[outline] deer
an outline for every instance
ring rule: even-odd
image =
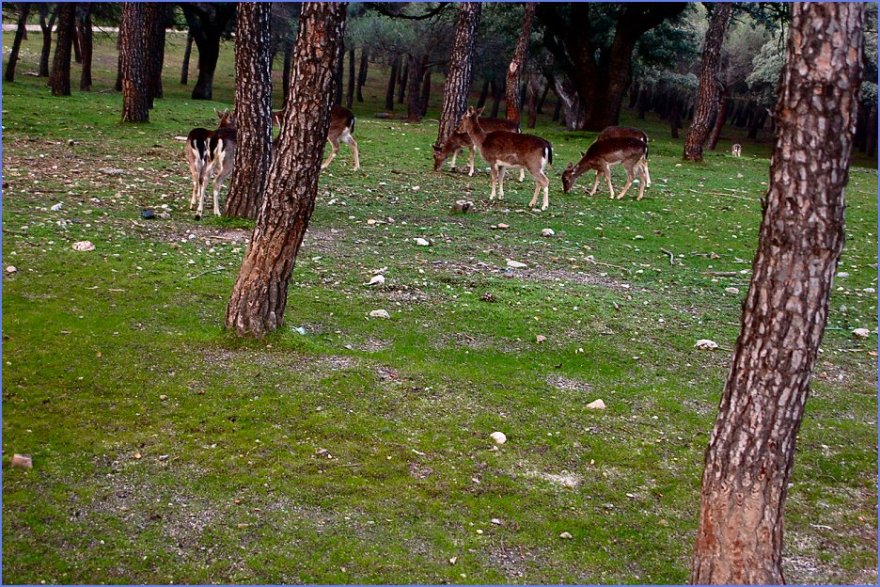
[[[220,181],[222,188],[222,180],[232,172],[232,159],[234,155],[235,125],[229,110],[221,111],[214,110],[219,120],[218,129],[214,131],[199,127],[191,130],[188,135],[185,150],[185,155],[192,175],[193,187],[190,205],[190,210],[195,209],[198,201],[197,221],[201,218],[203,210],[204,193],[213,171],[215,159],[214,152],[218,144],[222,144],[223,163],[221,166],[224,170],[228,166],[228,170]],[[214,210],[216,215],[220,215],[218,200],[217,180],[215,177]],[[222,134],[223,140],[219,142],[214,139],[218,132]],[[232,152],[229,152],[230,133],[232,140]],[[228,165],[225,160],[229,156]]]
[[[439,171],[447,158],[452,154],[451,169],[456,170],[456,159],[459,151],[465,148],[469,148],[469,167],[468,176],[472,177],[474,173],[475,147],[467,134],[462,132],[453,132],[444,142],[442,146],[433,145],[434,155],[434,171]],[[480,124],[486,133],[502,130],[516,133],[520,132],[519,122],[503,119],[487,118],[480,118]],[[524,181],[525,169],[520,167],[520,182]]]
[[[352,111],[341,106],[334,106],[331,110],[330,124],[328,130],[327,141],[331,143],[332,150],[330,154],[321,165],[321,170],[326,169],[338,153],[340,140],[351,148],[354,159],[354,172],[360,169],[358,146],[353,136],[356,119]],[[273,125],[280,126],[283,118],[283,110],[272,112]]]
[[[564,192],[568,193],[579,176],[585,172],[592,169],[597,171],[596,179],[589,195],[594,195],[598,186],[600,173],[605,176],[613,200],[615,195],[611,181],[611,165],[622,164],[627,171],[627,181],[621,193],[616,197],[621,200],[626,194],[634,179],[634,174],[638,171],[640,182],[638,200],[642,200],[647,182],[645,166],[647,151],[647,144],[642,140],[629,137],[617,137],[594,142],[584,154],[576,165],[569,164],[562,176]]]
[[[740,144],[734,144],[731,149],[731,153],[733,157],[737,157],[737,158],[741,157],[742,147]]]
[[[633,138],[643,141],[647,147],[648,141],[648,136],[643,130],[632,127],[609,126],[602,130],[595,140],[600,141],[605,139],[626,137]],[[651,180],[647,162],[648,154],[646,147],[646,153],[645,157],[644,168],[646,179],[646,187],[651,187]],[[598,171],[597,173],[597,181],[598,179]]]
[[[479,120],[482,111],[469,106],[456,132],[466,132],[481,156],[490,166],[491,186],[490,201],[495,199],[497,182],[499,189],[499,199],[504,200],[503,183],[504,175],[506,167],[525,167],[536,181],[535,193],[528,207],[533,208],[536,204],[539,193],[543,188],[543,200],[541,210],[546,210],[548,206],[548,198],[549,180],[544,171],[548,163],[552,164],[552,147],[551,143],[537,136],[506,131],[485,132]]]

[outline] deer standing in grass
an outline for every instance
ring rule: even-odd
[[[219,192],[226,177],[232,172],[236,139],[236,127],[230,111],[215,111],[219,119],[218,129],[214,131],[199,127],[191,130],[187,137],[185,154],[192,176],[193,186],[190,209],[194,209],[198,203],[195,219],[200,220],[203,213],[205,191],[213,173],[214,175],[214,212],[218,217],[221,213],[219,207]]]
[[[327,139],[331,143],[332,151],[322,164],[321,169],[326,169],[338,153],[340,140],[351,148],[354,159],[354,171],[358,171],[360,167],[358,146],[353,136],[356,119],[352,111],[341,106],[334,106],[331,110],[331,116]],[[280,126],[283,118],[283,111],[272,111],[273,125]]]
[[[523,167],[529,171],[536,181],[535,191],[529,207],[536,206],[539,193],[543,188],[543,200],[541,209],[546,210],[548,206],[548,198],[549,180],[544,171],[548,163],[552,164],[552,145],[544,139],[536,136],[505,131],[484,132],[478,117],[482,111],[469,106],[456,132],[466,132],[484,160],[490,165],[491,185],[490,201],[495,199],[497,182],[499,190],[499,199],[504,199],[503,182],[506,167]]]
[[[611,181],[611,171],[610,167],[616,164],[622,164],[627,171],[627,181],[621,193],[616,198],[621,199],[625,196],[634,179],[634,175],[638,173],[640,182],[638,200],[642,200],[647,182],[646,167],[647,144],[643,140],[627,137],[617,137],[594,142],[576,165],[569,164],[562,176],[564,192],[568,193],[580,175],[591,169],[597,172],[595,182],[589,195],[594,195],[598,186],[600,174],[605,176],[613,200],[615,195]]]
[[[447,158],[452,155],[451,167],[454,171],[456,167],[456,159],[459,151],[465,148],[469,148],[469,167],[468,176],[474,176],[475,146],[466,132],[455,132],[446,139],[442,146],[433,145],[434,153],[434,170],[439,171]],[[519,122],[503,119],[481,118],[479,122],[485,133],[489,133],[501,130],[516,133],[520,132]],[[519,182],[523,181],[526,169],[520,168]]]

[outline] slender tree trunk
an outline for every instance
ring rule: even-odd
[[[342,49],[342,37],[347,7],[346,3],[316,3],[303,4],[299,21],[291,83],[295,91],[290,91],[277,153],[273,159],[251,242],[233,289],[226,316],[226,325],[240,336],[261,337],[282,325],[287,301],[288,286],[298,252],[315,204],[322,152],[329,127],[330,112],[336,79],[333,73],[338,54]]]
[[[192,99],[199,100],[211,100],[213,92],[213,81],[219,56],[221,37],[230,19],[234,16],[236,3],[189,3],[185,2],[180,4],[199,52],[198,67],[198,78],[191,95]]]
[[[643,86],[640,91],[637,103],[638,117],[640,120],[644,120],[646,112],[648,109],[650,100],[648,91],[647,87]]]
[[[531,25],[536,6],[536,2],[526,2],[522,26],[512,58],[507,71],[506,86],[506,116],[507,120],[519,122],[521,104],[519,91],[521,74],[525,65],[531,30]]]
[[[362,88],[367,81],[369,52],[365,46],[361,51],[356,91],[356,98],[358,102],[365,102],[362,93]]]
[[[82,54],[80,42],[80,38],[79,29],[77,25],[78,19],[77,15],[75,13],[74,20],[74,24],[72,38],[73,59],[76,64],[82,64]]]
[[[400,65],[398,81],[397,100],[397,104],[404,104],[405,96],[408,82],[409,70],[409,60],[403,61],[402,59],[398,63],[403,65]]]
[[[526,106],[528,121],[527,128],[535,128],[537,117],[538,92],[540,91],[537,73],[533,71],[528,73],[527,79],[528,81]]]
[[[188,33],[182,65],[181,69],[180,84],[183,85],[188,85],[188,77],[191,53],[193,42],[193,37],[192,33]]]
[[[394,57],[391,64],[391,70],[389,76],[386,92],[385,103],[385,109],[392,112],[394,108],[394,99],[395,85],[398,75],[398,69],[400,66],[401,59],[399,55]]]
[[[4,81],[9,82],[14,82],[15,70],[22,40],[26,32],[26,23],[30,10],[30,3],[21,3],[19,7],[19,18],[13,43],[4,77]]]
[[[348,72],[349,76],[346,100],[346,106],[349,110],[353,107],[355,92],[356,76],[355,59],[355,48],[350,48],[348,52]]]
[[[146,45],[147,49],[146,62],[147,89],[149,97],[149,107],[153,108],[153,98],[162,98],[164,94],[161,80],[164,58],[166,27],[169,16],[167,4],[151,2],[147,4],[145,28],[144,33],[147,40]]]
[[[552,119],[553,122],[559,122],[561,113],[562,110],[563,102],[562,98],[557,95],[557,98]]]
[[[271,31],[271,3],[239,2],[236,19],[235,66],[236,77],[235,98],[236,144],[232,177],[225,207],[226,216],[250,218],[256,218],[271,161],[272,129]]]
[[[681,107],[680,100],[674,96],[671,99],[670,113],[669,117],[671,137],[675,139],[679,138],[679,130],[681,126]]]
[[[67,96],[71,94],[70,80],[71,54],[72,41],[74,36],[76,3],[66,3],[59,6],[58,33],[56,47],[53,61],[53,65],[49,83],[53,96]]]
[[[715,3],[706,36],[702,59],[698,99],[693,120],[685,140],[683,159],[691,161],[703,161],[703,148],[715,120],[719,99],[719,87],[718,78],[721,59],[721,47],[723,43],[725,31],[731,16],[733,5],[728,2]]]
[[[706,456],[702,481],[701,512],[692,566],[692,584],[782,584],[783,514],[794,459],[796,439],[808,394],[809,382],[826,324],[829,297],[844,238],[844,187],[847,183],[862,61],[865,5],[860,3],[793,3],[792,19],[777,108],[778,128],[750,288],[743,306],[741,329]]]
[[[81,40],[82,62],[80,85],[80,91],[91,91],[92,77],[91,73],[93,53],[93,31],[91,15],[92,3],[83,3],[78,6],[77,15],[77,28]]]
[[[337,82],[335,85],[335,92],[334,105],[341,105],[343,96],[344,84],[344,61],[345,49],[343,45],[343,49],[339,53],[335,70],[335,74],[337,78]]]
[[[484,78],[480,93],[476,107],[481,108],[485,105],[489,92],[490,84],[489,80]]]
[[[42,35],[42,45],[38,73],[39,77],[50,77],[49,63],[51,54],[52,32],[61,5],[57,3],[53,10],[49,14],[48,4],[37,4],[40,8],[40,24]]]
[[[505,88],[504,84],[500,83],[496,80],[492,80],[491,86],[491,90],[493,97],[493,104],[490,116],[492,118],[497,118],[499,114],[501,101],[504,96],[504,92]]]
[[[866,147],[865,151],[868,156],[872,157],[876,154],[878,119],[878,109],[876,104],[871,106],[871,107],[868,119],[868,130],[866,140]]]
[[[709,136],[707,146],[709,150],[715,150],[717,146],[724,123],[727,116],[730,98],[729,94],[726,90],[722,95],[715,123]]]
[[[289,41],[285,41],[285,47],[283,71],[282,77],[283,91],[283,98],[285,102],[287,99],[290,87],[290,77],[292,66],[292,62],[294,46],[294,42],[287,40]]]
[[[420,84],[424,71],[427,57],[419,58],[414,55],[409,55],[408,72],[408,85],[407,122],[419,122],[421,119],[421,99]]]
[[[420,113],[421,117],[425,117],[429,105],[431,90],[431,82],[432,72],[430,67],[426,67],[424,70],[420,101]]]
[[[641,86],[637,80],[631,86],[629,94],[629,98],[628,109],[635,109],[636,105],[640,92],[640,88]]]
[[[550,80],[546,80],[541,96],[537,104],[536,110],[537,114],[543,114],[543,109],[544,105],[552,84]]]
[[[122,80],[123,108],[122,122],[149,122],[149,94],[146,85],[146,61],[147,52],[145,31],[147,7],[145,3],[133,2],[125,2],[123,6],[121,23],[119,32]]]
[[[438,134],[435,144],[437,148],[441,147],[458,126],[467,108],[468,98],[473,76],[473,54],[477,30],[481,14],[481,4],[477,2],[461,2],[459,8],[452,51],[445,82]]]

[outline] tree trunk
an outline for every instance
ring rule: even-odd
[[[472,70],[474,45],[481,14],[481,4],[477,2],[461,2],[459,7],[452,50],[445,83],[438,134],[435,145],[439,149],[459,125],[468,105],[468,98],[473,76]]]
[[[344,84],[344,61],[345,49],[343,45],[342,49],[339,53],[335,69],[335,74],[337,78],[337,81],[335,85],[335,90],[334,105],[341,105],[343,96]]]
[[[4,77],[4,81],[9,82],[14,82],[15,70],[22,40],[26,32],[26,23],[30,10],[30,3],[21,3],[19,7],[19,18],[13,43]]]
[[[784,584],[782,565],[784,508],[795,452],[796,439],[808,394],[809,381],[826,323],[829,297],[844,238],[844,187],[847,183],[860,81],[865,5],[858,3],[794,3],[777,110],[778,131],[770,171],[770,187],[764,202],[764,212],[750,287],[743,308],[741,331],[706,454],[701,497],[701,513],[692,566],[692,584]]]
[[[721,2],[714,5],[709,27],[706,34],[701,67],[700,80],[695,114],[685,140],[683,156],[685,160],[698,162],[703,160],[703,147],[715,122],[719,104],[720,91],[718,80],[721,61],[721,49],[724,39],[724,35],[732,12],[733,4],[728,2]]]
[[[286,102],[289,93],[290,85],[290,74],[291,74],[294,45],[293,41],[286,41],[285,44],[284,60],[282,77],[283,91],[283,98]]]
[[[190,60],[193,42],[193,36],[190,31],[187,36],[186,46],[181,69],[180,84],[183,85],[188,85],[188,77]]]
[[[538,103],[538,95],[540,90],[537,73],[533,71],[528,74],[527,98],[526,105],[528,119],[527,128],[535,128],[537,119]]]
[[[647,109],[648,110],[650,99],[648,89],[647,87],[643,86],[640,91],[637,103],[638,117],[640,120],[644,120]]]
[[[680,100],[674,96],[671,99],[671,103],[669,116],[671,137],[675,139],[679,138],[679,130],[681,126],[681,109]]]
[[[481,108],[484,106],[488,96],[489,91],[490,83],[488,79],[484,79],[481,89],[476,108]]]
[[[422,118],[426,115],[430,99],[431,89],[431,82],[432,72],[430,67],[425,67],[423,75],[423,80],[420,99],[420,114]],[[427,57],[425,57],[425,61],[427,61]]]
[[[718,113],[715,120],[715,123],[709,136],[707,146],[709,150],[715,150],[717,146],[724,123],[727,116],[730,98],[729,92],[725,91],[722,95],[719,106]]]
[[[499,83],[493,79],[491,83],[491,88],[493,99],[493,104],[490,116],[492,118],[497,118],[499,114],[501,100],[504,95],[504,85]]]
[[[407,122],[419,122],[421,119],[421,99],[420,84],[424,71],[427,57],[419,58],[411,54],[408,57],[408,81]]]
[[[865,151],[868,156],[872,157],[876,154],[877,138],[878,116],[878,109],[876,104],[872,104],[868,120],[868,130],[866,140],[866,147]]]
[[[398,69],[400,66],[401,57],[398,55],[393,58],[386,91],[385,104],[385,109],[391,112],[394,108],[394,100],[395,84],[397,81],[398,73]]]
[[[347,3],[316,3],[303,4],[299,21],[293,65],[289,103],[285,104],[285,120],[279,140],[277,155],[273,159],[252,239],[232,292],[226,315],[226,326],[240,336],[261,337],[282,325],[287,301],[288,286],[298,252],[315,204],[322,152],[327,135],[335,83],[334,68],[341,48]]]
[[[356,90],[356,98],[358,102],[365,102],[362,93],[362,88],[367,80],[368,67],[369,51],[365,46],[361,51]]]
[[[72,41],[74,36],[76,3],[63,3],[59,8],[58,30],[56,46],[49,83],[53,96],[67,96],[71,94],[70,80],[71,54]]]
[[[147,52],[145,31],[147,7],[145,3],[133,2],[125,2],[123,6],[121,23],[119,32],[120,46],[123,104],[122,122],[149,122],[149,94],[146,85],[146,62]]]
[[[346,106],[349,110],[353,107],[356,79],[355,56],[355,48],[350,48],[348,52],[348,73],[349,75],[346,99]]]
[[[747,136],[747,138],[755,140],[757,139],[758,131],[762,128],[767,117],[767,114],[763,107],[756,105],[754,113],[749,125]]]
[[[82,61],[80,88],[81,91],[91,91],[92,77],[91,72],[93,53],[93,31],[91,15],[92,3],[83,3],[78,6],[77,15],[77,25],[78,35],[81,41]]]
[[[39,77],[49,77],[50,73],[49,66],[49,62],[51,54],[52,32],[61,5],[58,3],[49,15],[49,4],[38,3],[40,14],[40,25],[42,33],[42,45],[38,73]],[[48,15],[48,21],[46,20]]]
[[[537,104],[536,111],[537,114],[543,114],[543,108],[547,97],[552,86],[552,82],[548,79],[545,83],[541,96]]]
[[[219,55],[221,38],[226,26],[235,13],[235,3],[191,3],[185,2],[180,4],[199,52],[198,67],[198,78],[193,90],[191,97],[196,100],[212,100],[213,80]]]
[[[525,64],[530,37],[532,20],[535,10],[536,2],[526,2],[522,26],[513,55],[507,71],[506,78],[506,120],[519,122],[521,104],[519,92],[520,78]]]
[[[641,85],[637,81],[632,84],[629,93],[629,98],[628,109],[634,109],[636,105],[640,92]]]
[[[558,122],[560,118],[563,102],[562,98],[557,95],[557,98],[552,119],[553,122]]]
[[[78,20],[78,14],[75,14],[74,19],[74,24],[72,38],[73,59],[76,64],[82,64],[82,53],[81,49],[80,40],[79,27],[77,26]]]
[[[403,104],[405,99],[405,94],[408,82],[409,68],[409,64],[408,60],[404,61],[402,59],[398,62],[400,66],[398,77],[397,104]]]
[[[149,107],[153,108],[153,98],[160,98],[164,96],[161,76],[163,67],[166,31],[168,16],[168,4],[149,2],[145,16],[145,31],[147,52],[146,57],[146,80],[149,99]]]
[[[585,118],[585,109],[581,101],[570,80],[565,76],[559,76],[554,79],[556,93],[560,96],[566,128],[570,130],[575,130],[583,127]]]
[[[271,3],[241,2],[238,7],[236,21],[235,64],[235,120],[237,128],[232,180],[230,184],[225,209],[225,216],[256,219],[271,160],[272,131],[271,28]]]

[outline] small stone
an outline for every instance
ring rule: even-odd
[[[368,219],[366,223],[368,224],[366,225],[372,225],[370,226],[377,224],[377,221],[374,219]]]
[[[836,277],[841,278],[845,278],[849,277],[849,273],[845,272],[839,272],[836,276]]]
[[[729,294],[737,294],[739,293],[739,289],[735,287],[726,287],[724,291]]]
[[[507,442],[507,438],[504,433],[499,431],[494,431],[490,436],[494,442],[498,445],[502,445]]]
[[[63,205],[63,202],[60,202],[56,204],[52,206],[51,206],[50,210],[53,211],[60,211]]]
[[[498,518],[492,518],[490,522],[494,525],[502,525],[502,520]]]
[[[508,229],[510,226],[508,224],[502,223],[497,223],[499,224],[495,225],[495,228],[500,229]]]
[[[526,268],[527,264],[520,262],[508,259],[506,262],[507,266],[511,268]]]
[[[380,274],[372,277],[365,285],[372,286],[376,285],[380,285],[380,286],[385,284],[385,277]]]
[[[481,300],[485,302],[494,302],[496,301],[494,295],[490,292],[486,292],[481,296]]]
[[[638,234],[633,237],[633,240],[644,240],[645,237],[643,235],[639,234]]]
[[[541,236],[544,237],[551,237],[555,235],[555,231],[553,229],[549,228],[545,228],[541,230]]]
[[[160,401],[166,401],[168,398],[168,396],[164,394],[163,394],[159,396]]]
[[[72,246],[73,250],[78,251],[91,251],[95,250],[95,246],[92,242],[88,241],[77,241]]]
[[[562,532],[559,536],[559,538],[569,540],[573,538],[572,534],[566,531],[564,532]]]
[[[696,342],[695,347],[704,350],[714,350],[720,347],[716,342],[708,339],[701,339]]]
[[[481,535],[485,532],[481,529],[477,529],[476,532],[479,535]]]
[[[369,316],[375,318],[380,318],[389,319],[390,317],[389,313],[383,309],[374,310],[369,313]]]
[[[106,175],[120,175],[124,174],[124,170],[122,169],[110,167],[106,167],[104,168],[100,168],[98,171]]]
[[[7,266],[5,270],[7,274],[13,274],[17,272],[18,271],[16,267],[12,265],[8,266]]]
[[[141,217],[144,219],[153,219],[157,216],[156,215],[154,210],[150,208],[144,208],[141,213]]]
[[[852,331],[853,335],[860,338],[867,338],[870,334],[870,330],[866,328],[857,328]]]
[[[472,208],[473,204],[472,202],[464,200],[457,200],[452,207],[452,211],[458,213],[466,213]]]
[[[606,405],[602,399],[598,399],[586,405],[586,408],[591,409],[602,410],[606,409]]]
[[[132,455],[135,460],[139,460],[142,458],[142,454],[140,452],[136,452]]]
[[[451,557],[449,560],[449,564],[451,565],[455,565],[457,561],[457,557]]]
[[[169,455],[165,454],[166,455],[160,455],[158,458],[159,461],[166,461],[169,459]]]
[[[538,343],[542,343],[546,341],[546,336],[542,335],[537,335],[536,338],[536,342]]]
[[[418,246],[430,246],[430,242],[427,240],[423,238],[419,237],[413,239]]]
[[[14,454],[11,463],[12,467],[31,469],[33,468],[32,461],[31,457],[26,455]]]

